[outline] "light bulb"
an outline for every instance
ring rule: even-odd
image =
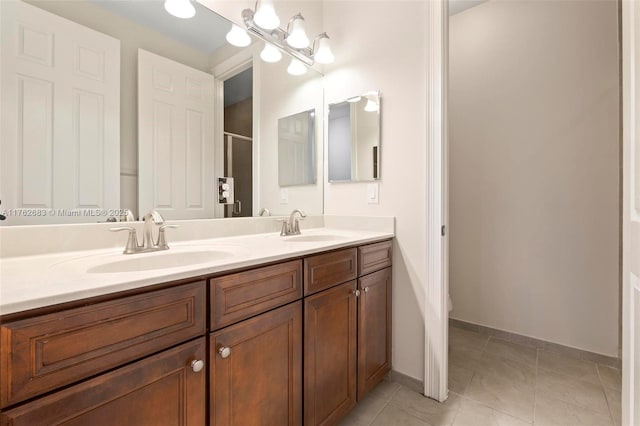
[[[294,58],[292,58],[291,62],[287,69],[287,71],[289,74],[297,76],[305,74],[307,71],[307,67],[300,61]]]
[[[272,0],[261,0],[259,5],[256,11],[253,19],[255,24],[264,29],[272,30],[278,27],[280,23],[280,19],[275,12],[274,6]]]
[[[231,44],[238,47],[246,47],[251,43],[251,39],[247,32],[238,26],[232,23],[232,27],[226,36],[226,40]]]
[[[307,48],[310,43],[305,31],[305,26],[304,19],[301,14],[297,14],[292,18],[292,22],[291,24],[292,30],[286,39],[287,44],[294,48],[300,49]]]
[[[266,62],[273,63],[280,61],[282,57],[281,51],[274,46],[266,42],[265,45],[260,55],[261,59]]]
[[[323,33],[318,40],[318,46],[314,56],[315,61],[321,64],[329,64],[334,62],[335,58],[330,48],[329,36],[325,33]]]
[[[364,108],[364,111],[371,112],[377,112],[379,109],[378,103],[370,99],[368,99],[366,104]]]
[[[164,6],[166,11],[172,15],[179,18],[185,19],[192,18],[195,14],[195,9],[189,0],[165,0]]]

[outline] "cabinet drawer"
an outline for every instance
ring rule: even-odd
[[[304,276],[305,296],[333,286],[355,279],[357,275],[357,249],[353,248],[309,257],[304,260]]]
[[[286,304],[302,297],[302,260],[297,260],[289,262],[216,278],[210,280],[211,290],[211,329],[217,329],[268,310],[272,308]]]
[[[4,324],[0,328],[0,369],[3,373],[0,378],[0,405],[4,407],[115,367],[200,335],[204,335],[206,331],[206,289],[204,281],[151,292]]]
[[[358,247],[358,276],[364,275],[383,269],[392,265],[392,241],[384,241],[384,242]]]
[[[24,426],[53,425],[80,425],[105,426],[118,425],[155,426],[159,425],[198,426],[205,424],[206,369],[195,371],[191,364],[195,360],[206,360],[206,344],[205,337],[195,340],[118,369],[4,412],[0,416],[0,425]]]

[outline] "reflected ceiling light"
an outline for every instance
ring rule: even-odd
[[[329,37],[326,32],[321,34],[316,38],[317,46],[315,50],[314,57],[315,61],[321,64],[329,64],[334,62],[335,58],[330,48],[330,44]],[[314,46],[316,44],[314,41]]]
[[[274,6],[272,0],[258,0],[259,6],[257,6],[256,11],[254,17],[254,22],[260,27],[268,30],[272,30],[276,28],[280,25],[280,20],[275,11]]]
[[[286,38],[287,44],[292,47],[298,49],[303,49],[309,47],[310,43],[305,31],[305,22],[300,12],[291,19],[289,24],[291,31]]]
[[[165,0],[164,5],[165,10],[172,15],[179,18],[185,19],[192,18],[196,12],[194,7],[189,0]]]
[[[371,112],[376,112],[379,110],[379,106],[377,102],[369,98],[367,98],[367,103],[364,108],[364,111]]]
[[[226,40],[231,44],[238,47],[246,47],[251,43],[251,39],[247,32],[238,26],[232,23],[232,27],[226,36]]]
[[[291,62],[287,69],[287,72],[292,75],[298,76],[300,75],[304,75],[307,71],[307,67],[300,61],[294,58],[292,58]]]
[[[265,45],[263,49],[260,54],[261,59],[266,62],[273,63],[280,61],[282,57],[282,54],[279,49],[265,41]]]

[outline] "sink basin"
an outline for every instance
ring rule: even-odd
[[[139,254],[128,255],[126,259],[103,263],[92,267],[87,270],[88,273],[119,273],[145,271],[189,266],[217,261],[234,256],[234,253],[218,250],[196,251],[187,251],[173,252],[169,251],[146,254]]]
[[[284,238],[285,241],[298,242],[328,242],[333,241],[344,240],[346,237],[338,235],[324,234],[320,234],[316,235],[301,235],[288,237]]]

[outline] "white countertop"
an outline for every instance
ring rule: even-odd
[[[302,236],[329,235],[335,238],[328,241],[290,241],[276,233],[267,233],[169,243],[171,248],[167,251],[128,255],[121,254],[124,247],[11,257],[0,259],[0,315],[18,312],[81,299],[182,279],[201,276],[329,250],[391,238],[395,235],[389,232],[324,228],[304,229]],[[174,266],[167,261],[161,269],[139,270],[135,268],[135,258],[144,263],[146,258],[170,254],[178,265],[181,258],[191,258],[189,266]],[[130,272],[99,272],[104,266],[123,261],[134,264]],[[200,252],[210,252],[212,260]]]

